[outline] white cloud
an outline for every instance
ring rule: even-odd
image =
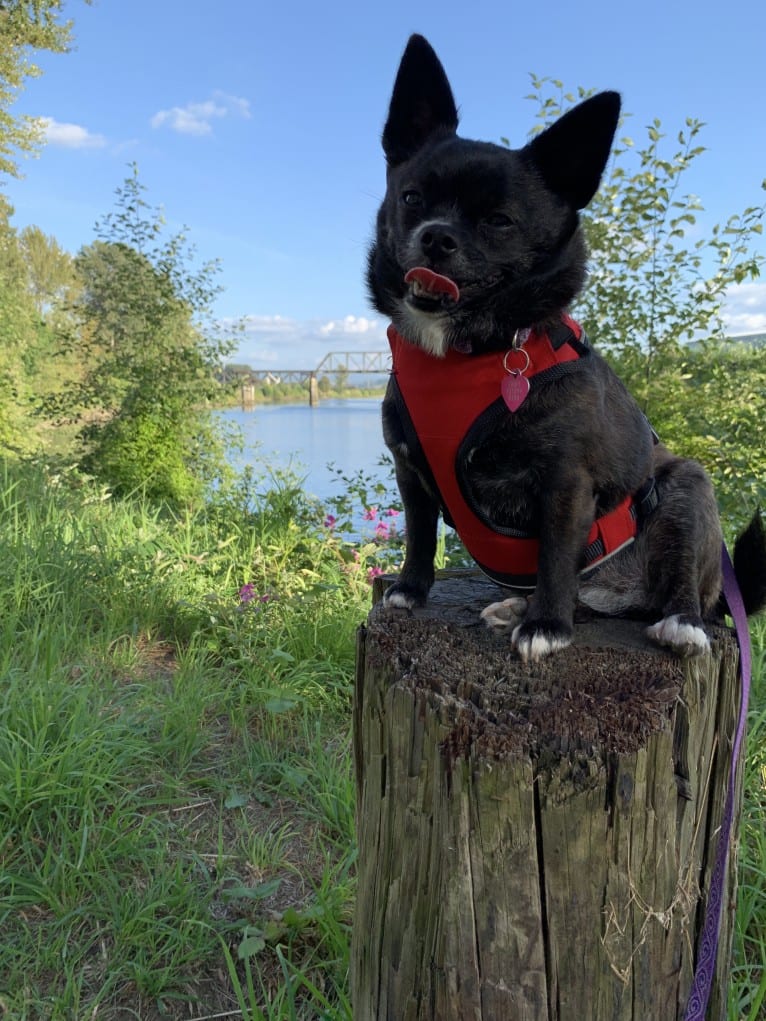
[[[151,119],[151,126],[156,129],[165,126],[178,133],[200,137],[210,135],[213,129],[213,120],[229,117],[250,118],[249,101],[243,98],[229,95],[220,91],[215,91],[210,98],[202,102],[190,102],[183,106],[158,111]]]
[[[328,336],[332,334],[363,334],[375,331],[378,326],[377,320],[370,320],[364,317],[358,317],[351,315],[347,315],[343,320],[337,321],[331,321],[320,327],[320,331],[323,335]]]
[[[735,286],[728,292],[723,310],[723,318],[727,332],[731,335],[766,331],[766,283],[749,282]]]
[[[39,119],[43,128],[46,141],[50,144],[72,149],[95,148],[102,148],[108,143],[103,135],[91,133],[87,128],[76,124],[59,122],[52,118],[44,117]]]
[[[252,368],[302,369],[314,369],[329,352],[340,350],[358,352],[387,350],[386,325],[383,321],[350,315],[328,322],[317,320],[297,320],[277,315],[261,316],[252,315],[244,319],[244,331],[238,343],[238,351],[231,356],[230,361],[249,364]]]

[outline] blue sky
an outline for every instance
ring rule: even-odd
[[[316,3],[269,0],[95,0],[92,6],[73,0],[65,8],[75,22],[73,53],[42,57],[44,76],[30,82],[13,110],[49,119],[48,141],[38,159],[23,161],[23,180],[1,182],[14,208],[17,228],[34,222],[72,252],[94,239],[93,223],[113,208],[115,191],[136,161],[151,204],[163,206],[171,230],[185,226],[202,259],[221,259],[224,291],[216,310],[222,318],[248,317],[238,358],[261,367],[311,367],[329,350],[382,349],[386,324],[369,307],[363,281],[364,256],[385,182],[379,138],[399,57],[412,30],[426,34],[444,63],[461,110],[462,135],[523,145],[534,118],[529,73],[560,78],[568,88],[616,88],[633,116],[625,130],[638,139],[644,126],[657,116],[673,135],[690,115],[707,122],[702,141],[708,148],[687,184],[703,200],[708,225],[766,198],[759,185],[766,175],[766,133],[764,129],[766,5],[760,0],[723,4],[707,0],[618,4],[611,0],[581,0],[577,4],[488,2],[458,3]],[[766,281],[741,287],[730,299],[727,314],[731,332],[766,329]]]

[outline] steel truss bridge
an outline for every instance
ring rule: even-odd
[[[302,383],[329,374],[346,373],[350,374],[387,375],[391,369],[391,351],[356,351],[352,352],[329,352],[314,369],[269,369],[249,370],[246,379],[252,382]]]

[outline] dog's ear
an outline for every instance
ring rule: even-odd
[[[575,209],[581,209],[589,203],[598,188],[610,151],[620,112],[621,101],[618,93],[609,91],[597,94],[575,107],[530,142],[522,152],[532,160],[548,187],[567,201]]]
[[[458,122],[457,111],[451,88],[441,63],[429,43],[421,35],[412,35],[404,52],[395,82],[387,120],[382,137],[382,144],[389,166],[395,166],[409,158],[434,134],[450,135],[455,133]]]

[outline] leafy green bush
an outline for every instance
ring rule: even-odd
[[[646,129],[646,140],[637,146],[627,135],[618,141],[601,187],[583,215],[590,256],[588,285],[573,309],[596,346],[607,356],[644,410],[661,438],[676,452],[698,458],[712,474],[724,516],[743,520],[743,499],[753,507],[766,498],[766,350],[743,346],[726,338],[721,309],[729,289],[758,276],[765,257],[754,246],[762,231],[764,204],[756,204],[701,232],[702,203],[685,188],[689,171],[705,150],[699,141],[704,125],[691,117],[672,139],[656,118]],[[533,99],[541,128],[589,93],[584,88],[568,93],[561,82],[533,77]]]
[[[221,288],[215,283],[216,263],[195,266],[194,254],[182,233],[163,239],[161,215],[147,207],[136,167],[118,191],[117,209],[97,226],[99,240],[80,251],[74,263],[82,288],[74,308],[77,325],[63,340],[65,352],[77,351],[85,366],[82,374],[49,399],[45,410],[61,418],[90,419],[80,432],[82,460],[88,471],[122,493],[140,489],[156,498],[177,502],[197,498],[225,465],[224,437],[206,410],[221,391],[215,374],[233,341],[213,321],[212,304]]]

